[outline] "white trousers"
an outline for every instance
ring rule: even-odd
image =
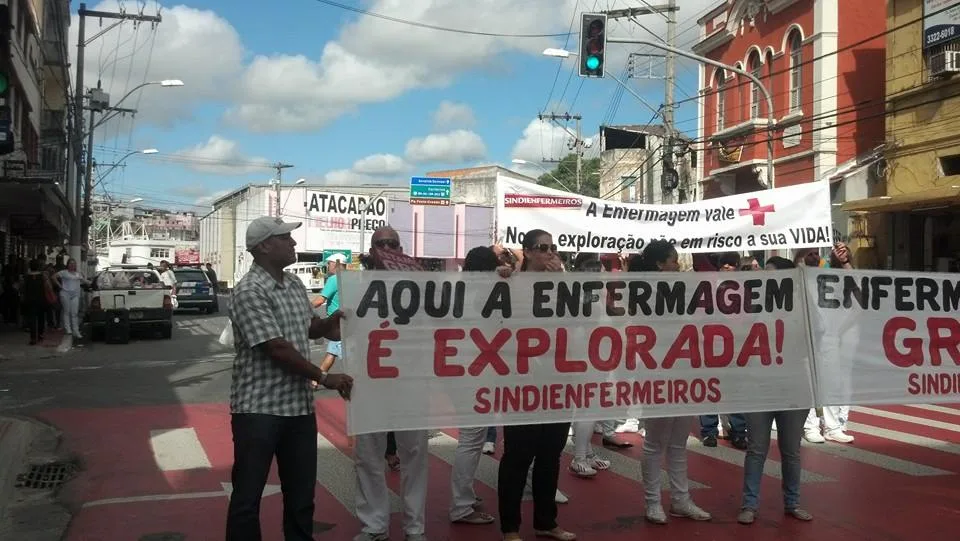
[[[825,433],[843,429],[843,424],[841,419],[846,419],[849,411],[849,407],[835,406],[825,406],[821,408],[823,413],[823,432]],[[816,409],[810,409],[804,426],[804,430],[820,433],[820,418],[817,416]]]
[[[681,505],[690,501],[687,471],[687,456],[686,445],[695,417],[675,417],[671,418],[645,419],[646,436],[643,442],[643,458],[641,462],[641,473],[644,486],[646,503],[648,509],[661,503],[662,462],[665,455],[670,485],[671,500],[674,505]]]
[[[456,521],[464,518],[473,513],[477,498],[474,487],[475,477],[487,431],[487,427],[459,428],[459,435],[451,477],[452,500],[449,515],[451,521]]]
[[[74,294],[61,290],[60,295],[60,299],[62,311],[62,325],[66,334],[79,335],[79,325],[78,321],[80,296],[79,293]]]
[[[364,533],[373,534],[387,533],[389,529],[390,510],[389,490],[385,478],[387,437],[385,433],[356,435],[354,453],[357,485],[356,512]],[[395,432],[400,467],[404,518],[404,530],[407,535],[423,535],[425,527],[425,512],[428,481],[428,432],[423,430]]]
[[[575,460],[585,460],[587,456],[593,454],[591,442],[595,424],[597,424],[593,421],[580,421],[573,423],[574,455]]]

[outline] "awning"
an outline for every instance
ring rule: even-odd
[[[960,185],[951,185],[912,193],[873,197],[842,203],[841,210],[853,212],[894,212],[917,211],[960,205]]]

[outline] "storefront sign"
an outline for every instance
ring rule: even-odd
[[[388,225],[389,205],[387,198],[383,197],[373,199],[366,195],[325,192],[305,190],[303,206],[305,217],[303,227],[293,232],[293,237],[298,243],[298,251],[321,252],[325,250],[348,250],[354,252],[364,252],[369,243],[369,239],[375,229]]]
[[[960,0],[923,0],[923,47],[927,48],[935,46],[960,38]]]

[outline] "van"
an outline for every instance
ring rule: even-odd
[[[307,290],[316,293],[320,292],[324,285],[324,276],[320,264],[312,262],[298,262],[284,269],[285,271],[295,274],[302,282]]]

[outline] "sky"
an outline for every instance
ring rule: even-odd
[[[661,54],[648,47],[609,44],[605,67],[644,99],[643,103],[624,91],[613,78],[583,79],[576,74],[577,60],[542,56],[548,46],[576,51],[576,36],[566,39],[565,34],[579,31],[579,13],[644,6],[645,0],[339,0],[335,2],[369,12],[359,13],[317,0],[274,0],[272,10],[253,0],[190,0],[184,5],[151,0],[108,0],[87,9],[162,15],[159,24],[125,22],[86,44],[84,87],[100,87],[111,96],[111,105],[138,111],[109,121],[96,129],[94,143],[98,192],[121,202],[142,197],[144,205],[207,213],[214,199],[250,183],[263,184],[276,177],[275,162],[293,165],[282,171],[283,184],[301,179],[339,191],[366,184],[408,185],[410,177],[436,170],[497,164],[537,177],[568,153],[574,122],[562,125],[537,119],[538,112],[582,114],[582,136],[591,142],[587,157],[598,155],[600,125],[660,123],[654,115],[664,101],[663,58],[635,57],[638,77],[626,78],[629,53]],[[665,35],[666,16],[653,14],[610,23],[610,35],[656,40]],[[718,0],[679,0],[677,44],[687,49],[699,39],[696,21]],[[697,96],[697,65],[678,59],[676,100]],[[676,112],[677,129],[696,135],[696,102],[689,98]],[[442,31],[380,18],[369,13],[451,29],[512,35],[496,37]],[[71,66],[76,66],[79,3],[72,1]],[[87,39],[109,26],[109,21],[86,18]],[[182,88],[140,84],[171,79],[183,80]],[[512,159],[528,160],[532,165],[513,165]]]

